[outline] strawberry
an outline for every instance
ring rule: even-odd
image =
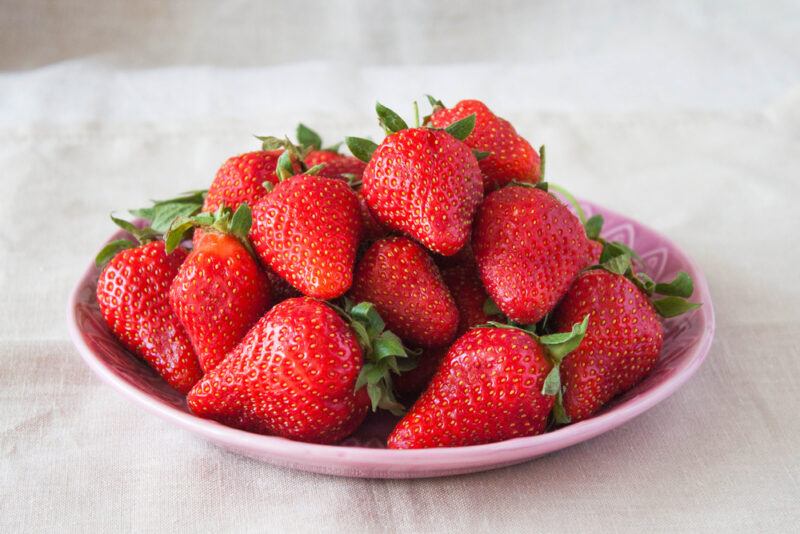
[[[188,333],[203,370],[207,372],[214,368],[241,339],[267,309],[270,303],[270,288],[269,281],[250,251],[247,234],[251,224],[250,211],[247,203],[242,203],[233,215],[228,208],[221,208],[213,215],[205,214],[191,218],[177,218],[166,236],[168,254],[179,243],[184,233],[191,227],[198,226],[204,229],[202,236],[182,265],[170,288],[170,303]]]
[[[297,128],[296,136],[301,147],[305,153],[304,162],[310,168],[324,163],[324,168],[319,171],[319,175],[334,178],[341,178],[349,181],[356,180],[360,181],[363,171],[366,166],[364,162],[352,156],[343,155],[338,153],[339,144],[323,149],[321,137],[314,131],[301,123]]]
[[[659,315],[672,316],[694,309],[699,305],[684,300],[692,294],[692,279],[681,272],[672,283],[656,285],[644,274],[633,275],[630,265],[630,257],[627,252],[614,251],[613,245],[604,249],[603,268],[589,270],[580,275],[553,312],[551,324],[557,332],[567,331],[575,320],[588,315],[590,320],[584,341],[561,365],[561,382],[563,386],[563,410],[557,422],[580,421],[590,416],[617,395],[630,389],[652,370],[659,356],[663,343],[664,331]],[[648,297],[655,292],[669,296],[651,302]]]
[[[536,183],[541,179],[540,158],[538,153],[524,138],[520,136],[509,122],[496,116],[483,102],[476,100],[465,100],[458,102],[453,108],[445,108],[441,101],[428,97],[434,110],[426,122],[432,126],[439,128],[444,128],[471,115],[475,115],[475,127],[463,141],[469,148],[487,154],[478,161],[482,173],[484,188],[487,192],[502,186],[513,180],[523,182]]]
[[[536,323],[545,316],[561,298],[582,268],[586,265],[588,244],[586,235],[578,219],[556,198],[538,187],[510,185],[487,195],[475,220],[472,245],[480,276],[488,293],[502,312],[514,321],[525,324]]]
[[[101,314],[112,332],[128,349],[144,360],[173,388],[184,394],[201,378],[202,372],[188,336],[169,303],[169,288],[186,256],[186,249],[178,248],[171,254],[165,253],[165,242],[155,239],[158,235],[150,229],[140,229],[126,221],[112,217],[115,223],[144,243],[138,246],[127,240],[118,240],[108,244],[96,257],[98,266],[108,263],[101,272],[97,283],[96,296]]]
[[[382,123],[389,134],[379,146],[367,140],[347,137],[348,145],[355,156],[369,163],[364,171],[362,192],[371,211],[380,223],[387,228],[405,233],[420,242],[430,250],[443,255],[452,255],[459,251],[468,240],[473,217],[482,196],[482,182],[477,160],[469,148],[461,140],[470,132],[475,117],[469,117],[443,130],[427,128],[409,128],[398,115],[379,104],[377,110]]]
[[[392,333],[384,331],[372,306],[366,303],[350,309],[353,314],[350,327],[330,305],[302,296],[286,300],[275,306],[255,324],[236,348],[192,389],[187,398],[189,407],[196,415],[249,431],[320,443],[335,443],[351,433],[362,423],[372,400],[373,408],[388,402],[390,408],[397,406],[390,393],[381,389],[389,383],[385,372],[398,367],[397,358],[405,355],[402,345]]]
[[[459,323],[457,335],[461,335],[469,329],[498,318],[497,314],[486,314],[485,307],[488,297],[480,280],[474,263],[470,261],[458,265],[442,268],[441,274],[454,300],[459,312]]]
[[[419,396],[428,386],[438,367],[445,355],[449,349],[448,345],[443,347],[428,349],[422,349],[420,354],[417,358],[417,364],[414,368],[404,372],[393,379],[394,390],[401,399],[408,399],[413,400]]]
[[[252,206],[269,192],[263,183],[277,184],[279,180],[276,171],[277,160],[284,150],[277,149],[251,152],[232,157],[225,161],[218,171],[209,189],[203,207],[203,212],[214,212],[222,206],[226,206],[235,211],[240,204],[246,202]]]
[[[557,382],[558,372],[551,359],[556,354],[560,357],[579,344],[586,327],[586,320],[568,336],[541,338],[523,329],[499,324],[493,327],[472,329],[455,341],[440,364],[428,388],[393,430],[388,439],[388,447],[394,449],[468,446],[539,434],[545,430],[555,399],[550,382]]]
[[[262,262],[304,294],[318,299],[332,299],[344,294],[351,286],[356,253],[363,229],[363,225],[357,197],[347,184],[340,180],[305,174],[291,176],[288,157],[284,157],[280,171],[281,180],[272,191],[253,206],[253,225],[250,231],[250,238]]]
[[[372,302],[390,329],[412,345],[426,347],[442,346],[450,342],[455,335],[459,318],[457,308],[434,263],[422,247],[405,237],[387,237],[379,240],[372,244],[358,263],[350,296],[353,300]]]

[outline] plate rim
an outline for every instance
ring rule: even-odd
[[[658,237],[663,243],[680,254],[682,264],[692,272],[696,295],[702,299],[703,306],[694,313],[702,323],[702,334],[670,378],[627,401],[591,418],[539,435],[515,438],[493,443],[460,447],[402,450],[341,445],[325,445],[296,441],[281,437],[261,435],[237,429],[179,410],[118,376],[88,345],[77,321],[76,308],[85,287],[93,283],[98,271],[91,263],[71,290],[67,305],[67,321],[70,338],[88,367],[106,383],[129,400],[157,416],[216,443],[239,451],[258,452],[259,456],[272,457],[275,461],[306,458],[334,462],[338,466],[329,474],[341,474],[348,470],[367,472],[344,476],[401,476],[391,470],[407,472],[412,468],[415,473],[406,476],[424,476],[427,469],[440,473],[452,468],[475,464],[463,471],[490,469],[493,465],[483,466],[488,459],[495,456],[502,457],[502,466],[559,450],[592,438],[622,425],[663,401],[685,384],[705,360],[713,342],[716,327],[713,303],[705,275],[693,259],[665,235],[629,217],[591,202],[580,200],[581,204],[591,209],[593,213],[601,212],[628,222],[632,222]],[[368,472],[379,468],[391,472],[378,474]],[[308,470],[322,471],[309,465]]]

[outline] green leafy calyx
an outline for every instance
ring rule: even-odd
[[[144,244],[158,239],[162,234],[156,231],[151,227],[139,227],[128,221],[111,215],[110,218],[118,227],[126,231],[140,244]],[[100,268],[107,263],[117,254],[123,250],[136,247],[138,245],[129,239],[119,239],[110,242],[105,245],[95,257],[95,265]]]
[[[380,126],[384,129],[387,135],[403,130],[408,129],[408,125],[397,113],[378,102],[376,104],[376,112],[378,116]]]
[[[476,114],[472,114],[451,124],[445,128],[448,133],[457,139],[464,141],[474,129],[476,121]]]
[[[252,213],[247,203],[242,203],[235,212],[223,205],[215,213],[201,213],[191,217],[182,217],[175,220],[165,235],[165,251],[170,253],[179,246],[188,231],[195,228],[201,228],[206,231],[219,232],[236,238],[251,254],[255,256],[252,246],[249,240],[248,235],[252,222]]]
[[[345,137],[345,143],[351,152],[355,157],[364,162],[369,162],[374,152],[379,147],[376,143],[368,139],[353,137]]]
[[[397,401],[393,391],[392,374],[399,374],[415,367],[416,361],[411,356],[411,351],[404,346],[400,338],[392,332],[385,329],[385,324],[373,304],[368,302],[354,303],[345,298],[343,308],[328,303],[349,322],[355,333],[364,354],[364,363],[355,385],[356,390],[366,386],[373,410],[385,409],[396,415],[403,415],[405,407]]]
[[[144,208],[132,209],[128,211],[133,215],[148,220],[152,229],[162,233],[168,229],[174,219],[181,216],[187,217],[198,213],[201,209],[207,194],[207,190],[198,190],[196,191],[190,191],[171,199],[159,200],[153,201],[152,206]]]

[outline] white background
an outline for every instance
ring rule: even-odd
[[[224,2],[38,2],[0,4],[0,531],[387,531],[763,532],[796,529],[800,491],[800,421],[797,416],[800,368],[800,291],[798,287],[800,174],[800,8],[796,2]],[[484,99],[535,144],[548,144],[548,176],[578,193],[665,232],[699,262],[709,279],[718,320],[717,339],[703,368],[678,394],[623,428],[528,464],[482,474],[422,481],[347,480],[278,469],[219,450],[138,410],[92,376],[68,341],[64,313],[68,291],[111,229],[107,213],[206,185],[227,156],[254,148],[252,133],[289,134],[301,119],[333,142],[346,134],[379,136],[371,109],[376,98],[408,115],[411,101],[428,91],[450,104],[465,96]]]

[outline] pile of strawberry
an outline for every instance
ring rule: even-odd
[[[449,109],[431,97],[432,113],[414,127],[379,103],[376,110],[387,137],[379,144],[361,138],[346,138],[354,157],[338,154],[338,147],[323,148],[318,134],[300,124],[295,145],[287,139],[260,137],[263,149],[229,158],[221,167],[207,191],[196,191],[132,212],[150,223],[147,227],[111,217],[137,241],[113,240],[98,255],[97,301],[103,317],[116,337],[187,398],[192,413],[244,430],[310,442],[334,443],[354,432],[370,410],[385,409],[402,416],[386,443],[396,449],[474,445],[534,434],[588,417],[647,375],[658,359],[664,336],[662,318],[692,310],[692,281],[684,272],[668,283],[656,283],[641,270],[637,254],[623,244],[603,241],[599,215],[586,220],[581,208],[565,190],[549,185],[575,207],[576,216],[543,182],[544,156],[480,101],[466,100]]]

